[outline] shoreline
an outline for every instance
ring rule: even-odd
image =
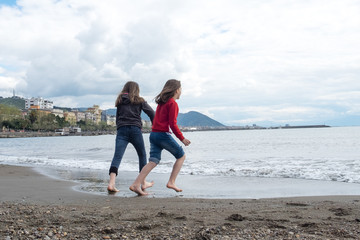
[[[303,197],[260,199],[200,199],[175,197],[165,198],[135,197],[115,197],[111,195],[104,196],[74,191],[73,189],[77,184],[73,182],[54,179],[41,174],[31,168],[18,166],[0,165],[0,237],[4,239],[20,238],[69,239],[186,239],[358,239],[360,235],[360,196],[337,196]]]
[[[148,181],[155,181],[154,187],[148,189],[149,197],[156,198],[166,198],[177,197],[193,199],[255,199],[278,198],[328,196],[339,196],[356,195],[360,196],[360,184],[343,182],[305,179],[281,178],[244,177],[238,176],[215,176],[197,175],[179,174],[177,181],[178,186],[182,188],[183,192],[177,193],[165,187],[170,173],[158,173],[152,172],[147,177]],[[61,180],[61,179],[80,183],[73,188],[78,191],[101,195],[107,195],[106,189],[109,177],[107,170],[75,169],[68,169],[45,167],[37,167],[35,168],[40,174]],[[128,189],[138,174],[137,172],[120,171],[116,179],[116,186],[120,191],[115,197],[133,197],[134,193]]]

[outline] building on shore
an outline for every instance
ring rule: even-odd
[[[107,125],[114,126],[116,126],[116,116],[112,115],[107,115],[106,117],[106,121]]]
[[[76,116],[74,112],[64,112],[64,117],[66,121],[68,121],[71,125],[75,125],[76,123]]]
[[[96,123],[96,117],[93,113],[87,112],[85,112],[85,121],[87,122],[91,122]]]
[[[56,116],[60,117],[61,118],[65,117],[64,116],[64,111],[61,109],[52,109],[51,112],[53,114]]]
[[[87,116],[92,119],[94,123],[99,124],[101,121],[101,115],[102,111],[99,107],[98,105],[93,105],[93,107],[87,109],[86,112],[87,113],[91,113],[85,116]]]
[[[103,112],[102,110],[101,117],[101,121],[107,122],[106,123],[106,124],[112,126],[116,126],[116,116],[112,114],[108,114],[108,113],[105,109]]]
[[[85,112],[83,112],[76,110],[71,111],[75,114],[76,118],[76,122],[83,121],[87,120],[86,119],[86,115]]]
[[[33,97],[29,99],[25,99],[25,109],[29,109],[33,106],[39,106],[39,109],[53,109],[53,102],[49,100],[47,100],[41,97],[38,97],[36,98]]]

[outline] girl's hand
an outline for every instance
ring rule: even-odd
[[[191,141],[185,138],[182,140],[182,143],[186,146],[190,145],[191,142],[189,142]]]

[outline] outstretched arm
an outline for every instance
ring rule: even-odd
[[[145,101],[144,103],[143,101],[142,107],[143,111],[148,115],[152,123],[153,123],[153,121],[155,114],[154,110],[153,110],[149,104]]]

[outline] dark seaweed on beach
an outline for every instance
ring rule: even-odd
[[[239,214],[233,214],[231,215],[227,218],[226,219],[226,220],[233,221],[242,221],[246,219],[241,215]]]
[[[290,206],[305,207],[310,205],[302,203],[298,203],[288,202],[290,203],[286,203],[286,205]]]
[[[350,210],[345,209],[341,208],[332,208],[328,210],[332,212],[337,216],[346,216],[350,215]]]

